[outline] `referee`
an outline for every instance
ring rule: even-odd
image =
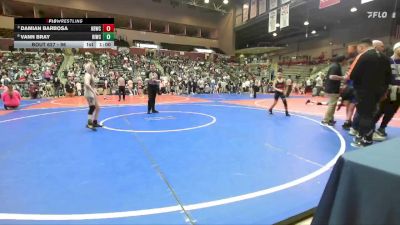
[[[160,73],[156,71],[155,65],[153,64],[151,64],[150,66],[150,70],[151,71],[147,72],[146,76],[148,79],[148,108],[147,112],[148,114],[153,113],[160,113],[156,110],[155,109],[155,105],[156,97],[159,91],[160,77]]]
[[[372,41],[369,39],[364,39],[359,42],[358,47],[359,54],[353,63],[349,72],[354,87],[356,100],[356,114],[354,120],[353,128],[358,131],[359,134],[351,145],[354,147],[362,147],[370,145],[373,143],[372,137],[374,132],[374,116],[377,110],[378,103],[385,97],[392,74],[389,58],[384,55],[372,47]]]

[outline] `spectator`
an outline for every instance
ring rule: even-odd
[[[123,101],[125,101],[125,93],[126,95],[125,90],[126,84],[125,80],[122,75],[123,74],[119,75],[118,82],[118,92],[119,100],[117,101],[121,101],[121,94],[123,97]]]
[[[57,77],[55,77],[53,81],[54,89],[55,93],[54,95],[58,97],[61,95],[61,82],[59,78]]]
[[[290,76],[288,76],[288,79],[286,81],[286,87],[287,87],[285,95],[287,96],[285,97],[289,97],[293,89],[293,81],[292,81]]]
[[[6,86],[2,84],[4,83],[0,82],[0,96],[1,98],[1,94],[5,91],[6,91]]]
[[[310,93],[308,92],[312,92],[312,81],[309,77],[309,79],[307,79],[306,83],[305,94]]]
[[[68,97],[72,97],[74,96],[74,92],[75,86],[72,80],[68,80],[66,84],[65,83],[66,95]]]
[[[77,96],[82,96],[83,92],[82,94],[82,85],[79,81],[75,83],[76,88],[77,92]]]
[[[323,89],[323,83],[322,74],[320,73],[316,79],[315,82],[316,83],[315,86],[316,91],[313,91],[313,96],[320,96],[321,92]]]
[[[34,83],[31,83],[29,87],[29,93],[31,98],[34,99],[35,99],[39,97],[38,94],[39,96],[39,90],[38,86]]]
[[[1,96],[2,101],[3,101],[5,111],[6,110],[10,110],[18,108],[20,106],[21,96],[19,92],[15,90],[14,89],[12,84],[11,83],[7,85],[7,89]]]

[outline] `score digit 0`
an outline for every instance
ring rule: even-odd
[[[115,33],[111,32],[109,33],[103,33],[103,41],[114,41]]]
[[[103,32],[114,32],[114,24],[103,24]]]

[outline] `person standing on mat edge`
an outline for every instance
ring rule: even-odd
[[[284,78],[283,80],[282,72],[279,71],[277,74],[277,78],[276,79],[273,83],[273,88],[275,93],[274,96],[274,102],[272,106],[270,107],[269,112],[271,114],[273,114],[273,109],[276,105],[278,101],[279,98],[281,98],[285,108],[286,116],[290,116],[288,109],[287,101],[285,95],[285,90],[286,82]]]
[[[288,76],[287,80],[286,81],[286,88],[287,86],[286,90],[286,94],[285,92],[286,97],[290,97],[291,91],[292,93],[293,85],[293,81],[291,80],[291,76]]]
[[[325,114],[324,118],[321,123],[325,125],[333,126],[334,125],[336,121],[334,121],[334,115],[339,97],[341,81],[345,79],[342,72],[342,66],[344,65],[345,61],[345,57],[343,56],[336,56],[336,57],[332,59],[332,63],[328,70],[327,74],[325,92],[328,98],[329,98],[328,103],[328,108]]]
[[[387,90],[392,76],[392,72],[389,59],[383,54],[372,47],[372,40],[368,39],[364,39],[359,42],[358,46],[359,54],[353,63],[354,64],[349,74],[354,86],[356,101],[356,113],[353,122],[353,128],[358,131],[358,135],[354,138],[354,142],[350,144],[354,147],[362,147],[370,145],[373,143],[373,136],[375,123],[374,122],[374,117],[377,110],[378,103],[386,97]]]
[[[322,73],[321,71],[315,81],[316,85],[315,83],[315,89],[316,91],[311,94],[314,96],[320,96],[321,94],[322,89],[323,91],[323,84]]]
[[[258,81],[254,75],[253,75],[252,79],[253,83],[252,81],[253,98],[256,99],[257,95],[257,94],[259,87]]]
[[[147,74],[146,76],[148,79],[148,108],[147,112],[148,114],[153,113],[159,113],[155,108],[156,97],[159,91],[160,75],[160,73],[156,71],[155,65],[153,64],[150,65],[150,70]]]
[[[123,97],[123,101],[125,101],[125,89],[126,85],[125,80],[122,74],[120,74],[117,83],[118,81],[118,92],[119,100],[117,101],[121,101],[121,94]]]
[[[385,130],[387,126],[394,116],[398,110],[400,105],[400,41],[394,45],[393,49],[394,53],[390,59],[392,71],[392,78],[390,84],[387,98],[381,102],[378,112],[375,117],[376,124],[383,115],[383,118],[379,128],[377,129],[375,133],[386,140],[387,134]]]
[[[84,78],[84,95],[87,100],[89,105],[88,118],[88,122],[86,127],[93,130],[96,130],[96,127],[102,127],[102,125],[98,124],[98,118],[100,109],[97,98],[98,93],[97,92],[95,88],[96,88],[94,77],[96,70],[94,65],[92,62],[88,62],[90,63],[85,64],[84,68],[86,72]]]

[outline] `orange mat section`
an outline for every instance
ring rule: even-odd
[[[81,96],[74,97],[56,98],[46,102],[30,106],[26,109],[35,109],[52,108],[75,107],[82,107],[87,106],[87,102],[85,98]],[[148,99],[147,96],[126,96],[126,100],[118,101],[118,96],[109,96],[105,100],[103,96],[98,96],[99,101],[101,105],[105,106],[110,105],[138,105],[147,104]],[[209,101],[202,99],[189,97],[168,95],[157,96],[156,102],[160,104],[177,103],[192,103],[205,102],[209,102]]]
[[[309,115],[323,117],[327,108],[325,105],[305,104],[307,98],[300,99],[298,98],[287,98],[288,102],[289,112]],[[247,106],[263,108],[268,109],[272,104],[274,99],[256,99],[252,100],[244,100],[224,101],[224,103],[235,104]],[[389,124],[389,126],[400,127],[400,110],[392,120]],[[335,112],[335,118],[343,120],[345,119],[345,107],[342,107],[340,110]],[[275,108],[279,110],[284,110],[283,102],[279,100]],[[320,98],[312,98],[312,101],[327,102],[327,99],[319,97]]]
[[[0,116],[5,115],[11,112],[11,111],[0,110]]]

